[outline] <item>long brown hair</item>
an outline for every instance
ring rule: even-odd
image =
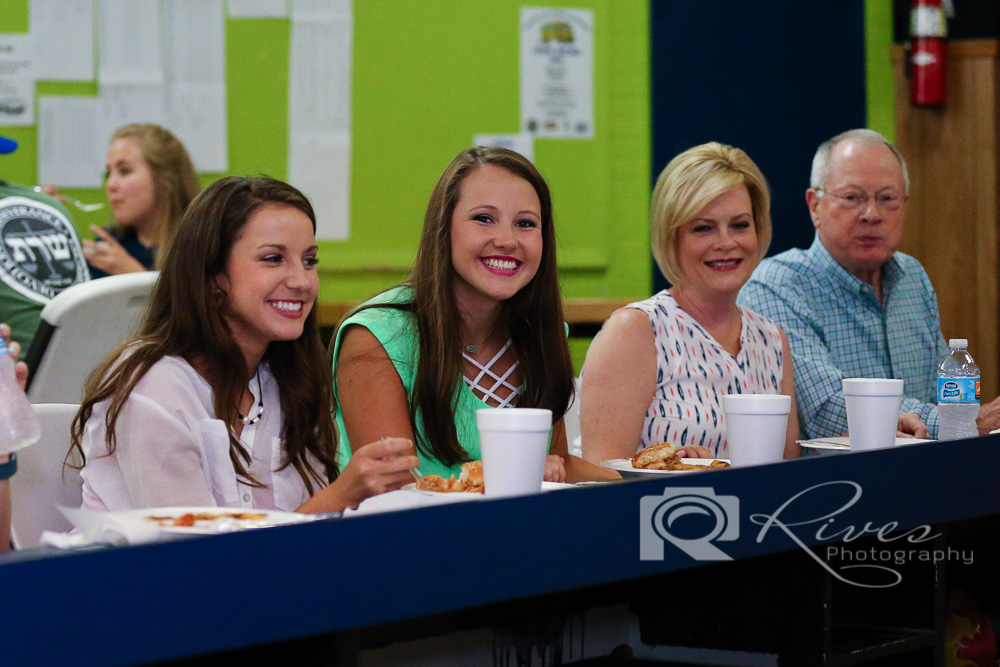
[[[156,266],[161,268],[184,210],[201,189],[194,166],[184,146],[169,130],[154,124],[130,124],[121,127],[111,136],[110,144],[122,138],[135,140],[141,155],[153,172],[155,193],[153,228],[156,234]]]
[[[215,182],[193,200],[183,216],[153,292],[138,336],[112,353],[87,379],[84,400],[72,425],[72,447],[83,456],[81,442],[85,426],[98,402],[111,400],[105,420],[108,452],[116,449],[115,425],[134,387],[156,362],[168,355],[203,361],[207,380],[213,391],[213,405],[216,416],[231,425],[237,417],[239,404],[249,380],[245,357],[233,338],[225,317],[228,307],[226,295],[216,290],[216,279],[224,270],[232,247],[251,215],[266,204],[275,203],[294,207],[308,216],[316,230],[315,214],[307,198],[294,187],[267,177],[227,177]],[[306,454],[311,453],[326,466],[332,479],[336,474],[336,441],[331,415],[333,406],[331,369],[316,328],[315,306],[305,320],[303,335],[294,340],[270,342],[264,355],[277,382],[284,419],[282,434],[289,462],[296,469],[311,495],[314,491],[313,483],[326,484],[307,463]],[[248,470],[250,459],[230,426],[230,456],[237,475],[256,485]]]
[[[522,391],[518,405],[524,407],[540,407],[552,410],[554,421],[563,416],[573,396],[573,371],[565,330],[557,273],[555,232],[550,192],[545,181],[531,162],[516,152],[501,148],[475,147],[463,151],[449,165],[433,189],[427,209],[414,267],[406,284],[413,289],[413,302],[395,307],[413,312],[419,335],[419,358],[409,408],[411,423],[416,424],[416,414],[422,414],[425,438],[421,438],[414,429],[420,451],[449,465],[470,460],[458,441],[454,418],[457,391],[462,381],[461,316],[454,296],[455,274],[452,261],[451,225],[453,213],[460,196],[462,183],[470,174],[486,165],[500,167],[532,184],[541,204],[542,255],[537,273],[527,285],[504,303],[499,322],[509,330],[522,378]],[[391,303],[372,307],[394,307]]]

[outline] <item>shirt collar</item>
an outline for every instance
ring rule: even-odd
[[[807,252],[811,257],[818,268],[830,275],[845,288],[852,292],[861,293],[871,289],[870,285],[850,273],[833,258],[820,240],[817,233],[814,237],[813,243]],[[883,302],[894,287],[906,273],[899,260],[897,251],[883,267],[882,278]]]

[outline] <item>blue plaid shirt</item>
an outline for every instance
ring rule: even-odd
[[[847,432],[846,408],[841,381],[844,377],[895,378],[904,380],[904,397],[900,411],[916,413],[927,425],[933,438],[937,436],[939,419],[936,401],[937,366],[948,349],[941,332],[936,294],[921,264],[913,257],[897,252],[883,268],[883,304],[878,301],[873,287],[847,272],[830,255],[817,237],[808,250],[793,249],[762,261],[740,293],[738,303],[771,319],[785,330],[792,354],[801,432],[803,438],[830,437]]]

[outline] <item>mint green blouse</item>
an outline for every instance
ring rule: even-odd
[[[416,321],[411,313],[391,308],[368,308],[354,314],[343,323],[336,335],[334,351],[334,385],[338,408],[335,416],[340,438],[339,442],[338,463],[341,471],[351,457],[351,450],[339,405],[339,395],[336,388],[336,365],[344,332],[349,325],[358,325],[367,328],[379,341],[392,361],[406,391],[408,399],[412,397],[419,353],[418,335]],[[479,437],[476,422],[476,409],[491,407],[474,394],[465,382],[459,382],[455,412],[455,423],[458,441],[473,460],[481,458]],[[421,472],[425,474],[435,474],[447,477],[453,474],[457,477],[461,471],[461,464],[449,466],[435,458],[427,456],[418,451]],[[365,305],[381,303],[406,303],[412,299],[412,289],[400,286],[372,298]],[[422,415],[418,413],[414,427],[415,435],[424,438]]]

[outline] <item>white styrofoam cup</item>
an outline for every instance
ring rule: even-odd
[[[476,415],[479,434],[486,496],[495,497],[526,495],[540,492],[542,484],[552,422],[552,410],[535,408],[487,408],[477,410]]]
[[[725,415],[730,463],[735,467],[758,465],[778,462],[783,459],[788,420],[791,407],[791,397],[787,395],[763,394],[730,394],[722,397],[723,410]]]
[[[901,379],[867,378],[847,378],[842,381],[845,398],[851,451],[860,451],[890,447],[894,446],[904,383]]]

